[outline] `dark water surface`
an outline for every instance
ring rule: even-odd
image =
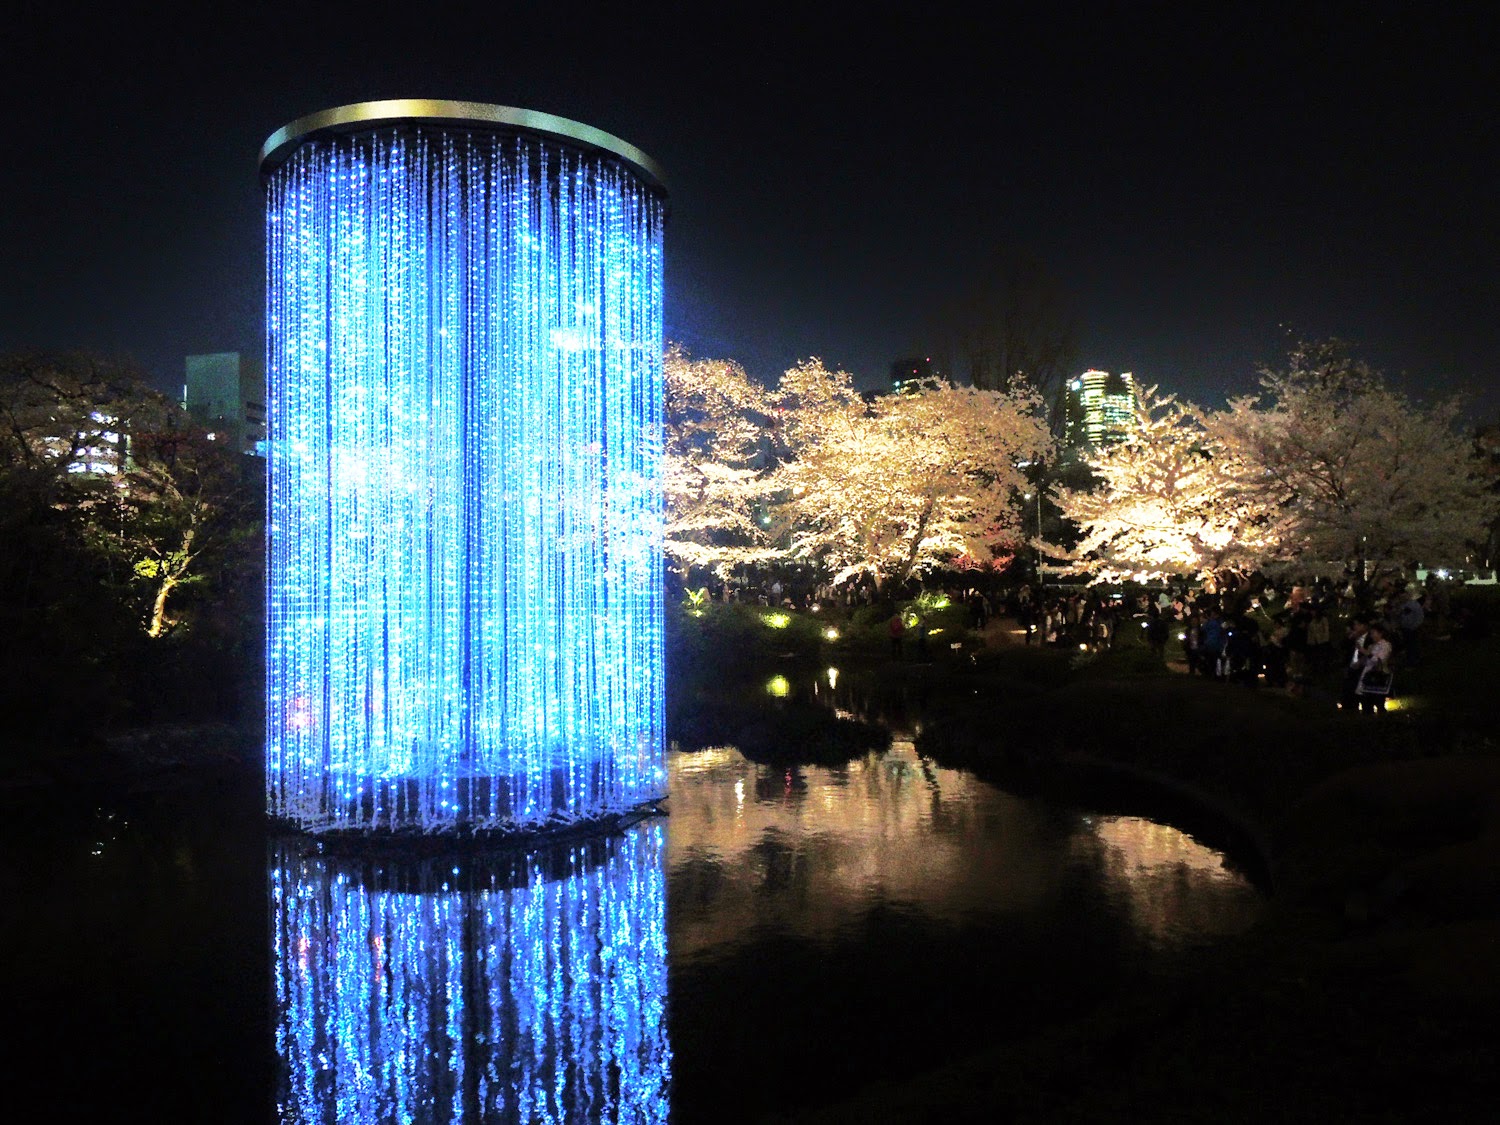
[[[730,746],[670,755],[670,814],[620,836],[517,859],[429,859],[419,864],[327,857],[266,837],[257,781],[147,793],[113,801],[22,803],[4,818],[4,981],[10,1014],[5,1088],[12,1106],[38,1101],[37,1119],[114,1121],[615,1120],[734,1121],[815,1104],[1086,1011],[1130,975],[1250,925],[1262,907],[1260,894],[1218,854],[1169,826],[1016,796],[918,757],[899,719],[891,748],[838,768],[756,765]]]

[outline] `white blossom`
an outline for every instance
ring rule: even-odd
[[[1052,447],[1034,395],[1018,388],[1008,393],[953,386],[939,380],[916,393],[884,395],[867,403],[855,390],[850,376],[812,359],[786,371],[777,392],[784,461],[777,474],[781,515],[792,557],[815,562],[835,585],[865,575],[882,587],[956,558],[987,561],[998,546],[1014,542],[1020,532],[1018,496],[1027,483],[1020,463],[1046,455]]]
[[[1080,527],[1081,540],[1071,552],[1046,544],[1048,554],[1073,563],[1075,569],[1109,581],[1243,572],[1256,568],[1269,547],[1268,509],[1236,488],[1246,469],[1236,456],[1205,431],[1200,410],[1148,387],[1139,396],[1136,425],[1129,439],[1100,447],[1087,460],[1099,483],[1092,489],[1055,488],[1053,496],[1063,515]]]
[[[664,484],[666,503],[665,550],[685,579],[692,568],[702,568],[723,579],[736,566],[768,561],[779,556],[756,517],[773,487],[768,454],[769,396],[736,362],[713,359],[692,360],[678,345],[671,345],[665,355]]]
[[[1216,443],[1231,451],[1245,467],[1235,485],[1236,493],[1276,510],[1273,534],[1262,564],[1306,574],[1337,575],[1362,564],[1367,580],[1422,564],[1432,567],[1462,563],[1494,513],[1494,497],[1486,494],[1481,465],[1471,441],[1456,429],[1460,406],[1452,400],[1426,409],[1387,387],[1378,375],[1351,357],[1337,341],[1301,345],[1292,352],[1287,371],[1263,373],[1264,395],[1238,399],[1205,422]]]
[[[1430,567],[1462,562],[1494,516],[1496,498],[1485,490],[1481,464],[1471,443],[1457,431],[1458,404],[1421,408],[1387,387],[1381,378],[1334,341],[1298,346],[1285,372],[1264,372],[1262,395],[1235,399],[1223,411],[1205,411],[1149,391],[1141,397],[1137,433],[1130,441],[1101,449],[1089,461],[1100,482],[1093,490],[1056,489],[1055,497],[1063,515],[1078,525],[1083,537],[1072,552],[1048,546],[1049,553],[1103,578],[1241,574],[1256,569],[1306,576],[1358,573],[1369,580],[1422,563]]]

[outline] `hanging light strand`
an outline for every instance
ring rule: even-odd
[[[269,810],[308,829],[531,828],[627,808],[662,794],[661,381],[661,196],[616,161],[524,133],[412,126],[308,139],[267,180],[269,455],[267,777]]]

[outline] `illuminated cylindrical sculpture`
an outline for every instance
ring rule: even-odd
[[[474,103],[403,101],[353,105],[303,118],[270,137],[261,156],[267,198],[268,400],[267,789],[270,814],[309,830],[529,830],[623,811],[663,794],[661,392],[663,178],[648,157],[613,136],[554,116]]]

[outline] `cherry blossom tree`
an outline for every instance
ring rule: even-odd
[[[1097,451],[1089,461],[1100,482],[1096,489],[1056,489],[1058,507],[1083,533],[1075,551],[1047,550],[1083,571],[1111,579],[1186,574],[1223,579],[1257,570],[1307,577],[1353,574],[1371,582],[1423,562],[1430,566],[1460,562],[1470,554],[1495,510],[1495,496],[1486,492],[1480,460],[1471,441],[1459,432],[1457,403],[1422,408],[1396,392],[1337,340],[1299,345],[1282,371],[1263,371],[1263,394],[1234,399],[1224,411],[1205,411],[1149,391],[1142,399],[1135,437]]]
[[[988,560],[997,547],[1020,538],[1019,496],[1027,485],[1022,463],[1050,454],[1051,443],[1035,392],[1017,387],[1006,393],[950,385],[941,381],[914,393],[881,396],[868,402],[855,390],[849,373],[829,370],[814,358],[786,371],[777,390],[782,462],[776,474],[781,526],[786,530],[791,557],[815,562],[835,585],[866,575],[881,589],[953,559]]]
[[[733,568],[769,561],[779,555],[758,518],[773,487],[767,435],[772,411],[767,391],[752,380],[737,362],[714,359],[693,359],[675,343],[665,353],[664,483],[666,515],[665,550],[685,584],[695,567],[723,579]]]
[[[1076,570],[1107,580],[1162,578],[1175,575],[1214,576],[1220,582],[1258,567],[1270,548],[1274,511],[1237,486],[1249,474],[1233,453],[1204,430],[1202,411],[1150,386],[1139,395],[1136,425],[1130,439],[1097,448],[1087,459],[1098,483],[1092,488],[1057,487],[1051,494],[1063,515],[1079,527],[1082,537],[1071,551],[1046,543],[1045,552]]]
[[[1424,408],[1389,388],[1378,374],[1349,354],[1346,344],[1333,340],[1298,345],[1284,370],[1262,372],[1263,395],[1232,400],[1227,410],[1204,417],[1211,443],[1228,451],[1237,470],[1230,493],[1271,513],[1262,566],[1307,575],[1352,574],[1371,582],[1420,563],[1432,566],[1461,562],[1473,551],[1494,511],[1494,496],[1487,495],[1473,442],[1458,430],[1459,404],[1451,401]]]

